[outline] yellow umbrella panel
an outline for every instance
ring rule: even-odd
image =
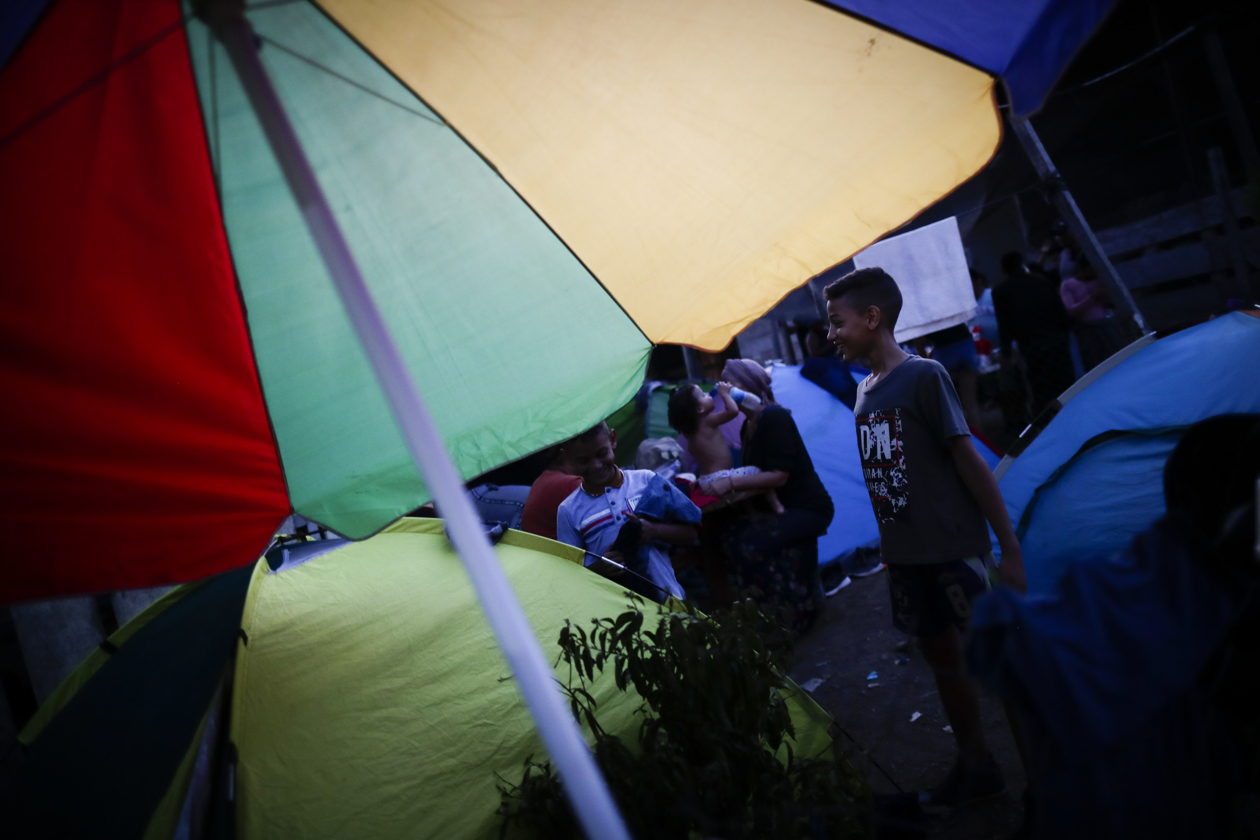
[[[1001,138],[991,76],[918,44],[809,0],[640,0],[632,3],[583,0],[372,0],[322,0],[326,11],[476,148],[591,270],[651,340],[717,350],[790,291],[909,220],[986,165]]]

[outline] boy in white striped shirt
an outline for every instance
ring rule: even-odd
[[[686,597],[674,574],[666,545],[689,545],[696,541],[700,510],[681,491],[649,470],[621,470],[615,463],[616,434],[602,423],[564,444],[564,454],[570,472],[582,478],[582,484],[558,507],[557,532],[559,541],[587,550],[586,566],[608,577],[617,577],[620,584],[660,602],[669,594],[681,598]],[[633,575],[599,560],[600,556],[624,565]],[[651,508],[654,515],[650,520],[635,512]],[[639,576],[649,579],[651,586],[645,586]]]

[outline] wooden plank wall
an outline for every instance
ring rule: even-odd
[[[1226,216],[1220,197],[1211,196],[1124,226],[1098,232],[1099,241],[1129,288],[1151,327],[1158,331],[1171,331],[1203,320],[1210,315],[1224,311],[1228,296],[1236,295],[1229,243],[1224,231]],[[1248,265],[1252,296],[1259,293],[1257,280],[1260,276],[1260,231],[1246,209],[1244,189],[1236,189],[1229,197],[1241,227],[1239,234]]]

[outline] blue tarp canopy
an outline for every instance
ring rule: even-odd
[[[1152,343],[1105,372],[1067,402],[1062,410],[1018,458],[1010,460],[998,483],[1021,542],[1030,595],[1051,592],[1067,565],[1076,560],[1108,556],[1121,550],[1165,512],[1162,478],[1165,461],[1187,427],[1212,416],[1260,411],[1260,319],[1240,313],[1232,313]],[[1222,440],[1219,457],[1231,458],[1231,441]]]
[[[1036,111],[1074,55],[1113,6],[1115,0],[896,0],[825,0],[827,3],[951,55],[1004,79],[1015,114],[1023,116]]]
[[[1016,113],[1021,116],[1036,111],[1078,49],[1113,6],[1115,0],[895,0],[823,0],[830,5],[904,35],[1003,78]],[[0,67],[5,62],[46,6],[49,0],[9,0],[0,6]]]

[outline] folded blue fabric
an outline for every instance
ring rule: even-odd
[[[650,480],[646,489],[635,505],[635,515],[660,522],[675,522],[691,524],[699,524],[701,520],[701,510],[672,483],[657,476]]]

